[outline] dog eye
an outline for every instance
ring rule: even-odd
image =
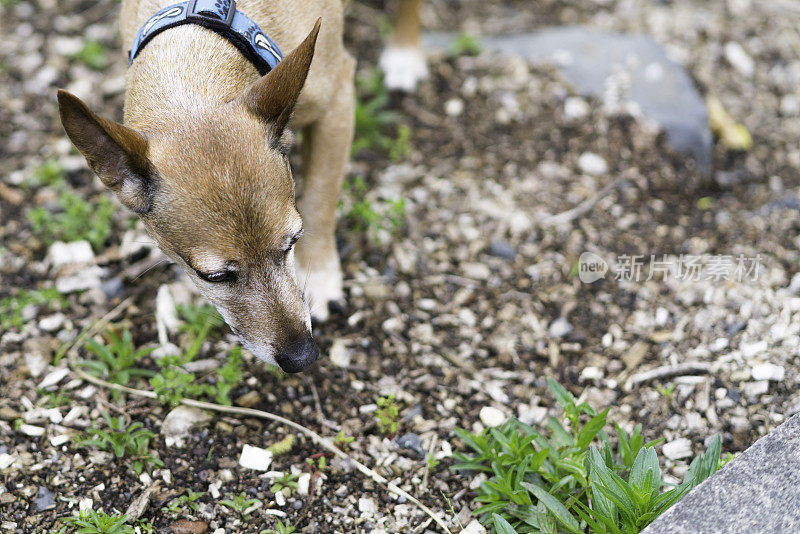
[[[196,271],[199,277],[207,282],[214,283],[231,282],[236,280],[237,275],[236,271],[228,270],[224,271],[219,271],[211,273],[204,273]]]

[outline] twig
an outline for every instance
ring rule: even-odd
[[[673,365],[662,366],[651,370],[635,374],[625,383],[625,389],[629,390],[634,386],[646,382],[659,379],[669,378],[677,376],[697,374],[707,374],[711,372],[712,368],[711,364],[704,362],[685,362],[673,366]]]
[[[218,412],[248,416],[270,420],[277,422],[305,434],[316,444],[338,456],[348,460],[363,474],[377,483],[382,485],[390,492],[403,497],[417,506],[439,525],[445,534],[452,534],[445,522],[441,519],[429,508],[413,496],[388,480],[378,473],[355,459],[334,445],[330,440],[303,426],[288,419],[265,411],[248,408],[222,405],[191,399],[182,399],[181,403],[185,405]],[[133,297],[129,297],[112,310],[88,329],[65,351],[72,372],[80,378],[96,385],[124,392],[129,394],[152,399],[156,399],[157,395],[151,391],[142,390],[108,382],[85,372],[76,366],[74,359],[80,346],[79,342],[95,333],[124,309]]]
[[[544,217],[539,222],[544,225],[551,226],[555,226],[573,221],[588,212],[601,200],[607,196],[623,184],[629,180],[626,176],[618,179],[604,187],[593,196],[582,202],[577,206],[569,210],[557,214]]]

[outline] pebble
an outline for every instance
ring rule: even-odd
[[[195,407],[185,406],[181,405],[170,411],[165,418],[162,424],[161,432],[165,437],[165,442],[168,447],[183,447],[185,438],[189,436],[191,431],[199,427],[205,426],[213,420],[213,416],[208,412]]]
[[[396,439],[396,443],[399,448],[409,450],[415,453],[420,458],[425,457],[425,452],[423,448],[420,436],[414,433],[409,433],[401,436]]]
[[[742,75],[746,77],[752,77],[755,72],[755,62],[739,43],[735,42],[727,42],[724,47],[724,54],[727,61]]]
[[[34,500],[36,512],[41,512],[49,509],[55,506],[55,494],[47,488],[41,485],[38,489],[38,493],[36,499]]]
[[[50,333],[58,331],[64,325],[66,318],[65,314],[60,313],[56,313],[45,317],[40,320],[38,326],[40,330]]]
[[[350,367],[351,355],[349,350],[348,350],[344,339],[335,339],[333,342],[329,351],[329,360],[336,366],[341,368]]]
[[[242,467],[262,471],[267,471],[272,461],[273,455],[269,450],[245,444],[239,459],[239,463]]]
[[[5,469],[13,465],[17,458],[7,453],[2,453],[0,456],[0,470]]]
[[[102,283],[101,278],[105,271],[96,265],[92,265],[71,276],[58,278],[56,281],[56,289],[61,293],[66,294],[100,287]]]
[[[561,338],[566,336],[573,331],[573,326],[565,318],[559,317],[552,322],[549,328],[549,334],[554,337]]]
[[[491,406],[485,406],[480,411],[479,416],[482,423],[487,427],[492,428],[500,426],[505,422],[506,418],[505,414],[500,410]]]
[[[608,163],[600,156],[591,152],[585,152],[579,157],[578,162],[579,167],[583,173],[593,176],[600,176],[606,174],[608,171]]]
[[[33,378],[37,378],[42,375],[45,370],[46,370],[49,363],[39,352],[26,352],[24,357],[25,361],[25,366],[27,367],[30,374]]]
[[[361,513],[365,515],[374,515],[377,511],[377,506],[375,500],[367,497],[361,497],[358,501],[358,508]]]
[[[37,426],[26,424],[21,424],[18,430],[21,433],[31,437],[39,437],[45,435],[45,428]]]
[[[777,365],[770,363],[764,363],[753,366],[751,370],[752,379],[759,381],[760,380],[783,381],[785,376],[785,370],[783,366]]]
[[[181,324],[181,322],[177,314],[175,301],[168,285],[162,284],[159,288],[156,297],[156,321],[159,328],[159,336],[163,336],[161,329],[166,329],[166,332],[173,333],[177,331]],[[162,342],[168,341],[163,338]]]
[[[78,241],[66,243],[57,241],[49,247],[45,262],[56,269],[66,265],[87,264],[94,263],[95,257],[90,244],[88,241]]]
[[[46,375],[45,378],[37,385],[38,389],[45,389],[49,387],[57,385],[59,382],[69,374],[69,368],[59,368]]]
[[[284,496],[282,490],[275,493],[275,501],[277,506],[281,507],[285,506],[286,502],[285,496]]]
[[[486,528],[476,519],[473,519],[461,532],[461,534],[486,534],[487,532]]]
[[[679,438],[664,444],[662,451],[665,457],[672,460],[676,460],[686,458],[692,456],[692,445],[690,440],[686,438]]]
[[[569,120],[578,120],[587,116],[590,112],[590,106],[583,98],[577,97],[568,97],[564,103],[564,116]]]
[[[492,256],[512,261],[516,258],[517,251],[510,243],[503,241],[494,241],[488,246],[487,253]]]
[[[760,397],[769,391],[769,380],[757,380],[759,381],[745,383],[743,389],[744,393],[747,398],[748,402],[753,403],[758,402]]]
[[[749,359],[764,352],[768,350],[768,345],[767,341],[757,341],[759,342],[747,343],[742,343],[740,347],[742,355],[745,359]]]
[[[458,117],[463,113],[465,105],[464,106],[464,101],[458,98],[451,98],[445,102],[444,109],[446,114],[451,117]]]
[[[298,484],[297,492],[299,496],[307,496],[309,493],[311,477],[311,473],[305,472],[299,475],[297,482]]]

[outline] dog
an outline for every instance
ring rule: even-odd
[[[353,79],[356,62],[343,46],[344,0],[195,0],[174,4],[174,0],[123,0],[120,32],[125,43],[133,44],[126,84],[123,124],[100,117],[75,96],[61,89],[58,93],[59,114],[66,133],[104,185],[114,192],[121,203],[139,216],[161,250],[178,264],[219,312],[247,349],[260,359],[290,372],[301,372],[318,358],[319,352],[313,338],[309,299],[315,304],[314,319],[326,320],[330,305],[343,301],[342,274],[334,237],[336,208],[354,133],[355,92]],[[419,44],[419,0],[402,0],[398,9],[395,36],[380,61],[392,88],[410,90],[427,73]],[[303,196],[295,199],[295,186],[287,154],[293,128],[303,131]],[[280,50],[292,50],[282,58]]]

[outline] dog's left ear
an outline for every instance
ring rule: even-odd
[[[306,79],[314,55],[315,45],[321,24],[321,17],[304,41],[290,53],[273,69],[243,92],[236,100],[243,105],[252,113],[266,122],[270,129],[270,134],[273,140],[278,140],[281,136],[288,123]]]

